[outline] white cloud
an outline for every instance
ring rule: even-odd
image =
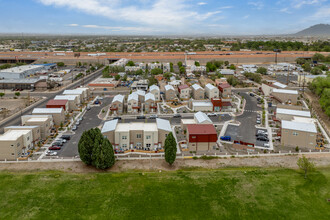
[[[151,31],[156,32],[160,31],[160,30],[143,27],[137,27],[119,26],[105,26],[92,24],[82,25],[75,24],[74,28],[75,27],[80,27],[92,29],[99,29],[115,31],[125,31],[136,32]],[[72,26],[70,25],[65,25],[68,26]]]
[[[234,7],[232,6],[225,6],[218,8],[219,9],[230,9]]]
[[[80,25],[76,24],[68,24],[65,26],[74,27],[78,27]]]
[[[255,9],[259,10],[263,9],[264,5],[265,4],[261,1],[254,1],[252,2],[248,2],[248,5],[250,5],[254,7]]]
[[[251,16],[249,15],[245,15],[243,18],[244,20],[249,18]]]
[[[291,14],[292,12],[288,9],[290,8],[283,8],[279,10],[281,11],[279,12],[288,13],[286,14]]]
[[[37,0],[45,5],[71,9],[83,12],[92,15],[107,17],[112,20],[122,21],[152,27],[161,27],[165,30],[170,30],[174,31],[177,30],[190,29],[194,30],[195,25],[222,12],[220,11],[213,11],[205,13],[200,13],[192,9],[188,4],[189,0],[158,0],[154,1],[145,7],[141,7],[137,5],[128,5],[119,0]]]
[[[305,5],[317,5],[322,3],[326,1],[327,0],[294,0],[293,3],[293,7],[296,8],[300,8]]]
[[[198,5],[203,6],[201,5],[206,5],[208,3],[204,2],[199,2]]]
[[[326,6],[321,8],[317,10],[315,14],[311,16],[311,19],[315,20],[322,19],[329,19],[328,23],[329,21],[330,23],[330,5],[328,6]]]

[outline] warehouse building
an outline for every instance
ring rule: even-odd
[[[82,103],[87,100],[84,95],[84,91],[82,90],[64,90],[62,94],[65,95],[79,95],[79,99],[80,103]]]
[[[2,70],[0,70],[0,78],[9,79],[23,79],[34,75],[39,71],[40,71],[44,70],[44,66],[36,65],[24,65],[22,66],[14,67]]]
[[[64,109],[60,108],[34,108],[32,112],[32,115],[50,115],[54,118],[53,119],[55,126],[60,126],[62,122],[63,124],[65,121],[65,114]]]
[[[25,89],[29,90],[32,89],[41,90],[45,90],[47,89],[47,85],[45,88],[44,84],[46,81],[45,79],[37,78],[22,78],[18,79],[4,79],[0,80],[0,89]]]
[[[65,111],[66,112],[70,111],[69,110],[69,104],[68,100],[56,100],[52,99],[51,101],[50,99],[46,105],[46,108],[63,108]]]
[[[279,120],[287,120],[289,121],[294,119],[294,117],[295,117],[299,116],[297,117],[311,118],[311,114],[310,111],[296,110],[291,109],[277,108],[276,111],[276,118]]]
[[[273,89],[271,95],[272,93],[273,98],[274,98],[280,102],[282,103],[286,103],[290,104],[297,105],[298,99],[299,94],[297,90],[293,90],[279,89]]]

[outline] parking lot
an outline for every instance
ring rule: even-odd
[[[241,92],[240,95],[244,97],[246,101],[245,109],[244,113],[236,118],[236,120],[240,122],[240,126],[230,125],[228,125],[227,129],[224,136],[230,136],[232,141],[236,140],[254,144],[257,146],[264,146],[264,143],[269,143],[265,141],[260,141],[256,139],[256,131],[257,133],[256,124],[257,116],[258,112],[260,112],[263,110],[261,108],[257,106],[257,98],[255,97],[251,97],[248,93],[244,92]],[[264,129],[257,129],[260,130],[266,130]]]

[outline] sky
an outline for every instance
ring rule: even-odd
[[[0,0],[2,11],[0,15],[0,33],[30,33],[53,34],[92,34],[125,35],[249,35],[272,34],[287,34],[294,33],[315,24],[323,23],[330,24],[330,0]]]

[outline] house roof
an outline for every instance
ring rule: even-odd
[[[117,101],[123,103],[124,99],[124,96],[119,94],[117,95],[113,98],[112,104],[113,103]]]
[[[192,87],[194,90],[203,89],[199,84],[193,84]]]
[[[63,93],[63,95],[79,95],[83,94],[83,90],[64,90]]]
[[[187,129],[190,135],[208,135],[217,134],[216,130],[213,124],[187,124]]]
[[[213,85],[209,83],[204,87],[210,90],[216,89],[217,88]]]
[[[211,119],[204,113],[200,111],[196,113],[195,113],[194,117],[195,117],[197,123],[202,123],[206,121],[212,123]]]
[[[10,130],[6,132],[2,135],[0,135],[0,141],[7,141],[7,140],[9,141],[14,140],[12,141],[16,140],[23,135],[25,135],[29,133],[30,132],[32,131],[29,130]]]
[[[189,86],[185,84],[181,85],[177,87],[181,90],[184,89],[189,88]]]
[[[135,93],[140,96],[145,96],[146,92],[142,90],[138,90],[133,93]]]
[[[173,86],[171,85],[166,85],[165,88],[166,91],[170,90],[174,90],[175,91]]]
[[[218,86],[224,89],[225,88],[229,88],[232,86],[228,83],[221,83],[223,84],[219,84]]]
[[[155,101],[155,97],[154,94],[151,93],[147,93],[145,96],[145,101],[150,100]]]
[[[63,112],[63,108],[34,108],[32,114],[52,114],[61,113]]]
[[[293,110],[291,109],[277,108],[276,111],[277,114],[281,114],[292,115],[298,116],[309,117],[309,118],[311,117],[311,113],[309,111]]]
[[[194,105],[192,106],[207,107],[213,107],[213,105],[211,101],[196,101],[192,103]]]
[[[170,132],[172,131],[170,123],[168,120],[164,120],[164,119],[157,118],[156,120],[157,128],[161,130],[169,131]]]
[[[273,89],[273,93],[279,93],[290,94],[294,94],[298,95],[298,91],[296,90],[292,90],[278,89]]]
[[[149,91],[155,90],[159,91],[160,90],[158,86],[156,85],[151,85],[149,89]]]
[[[129,95],[127,100],[128,102],[132,100],[138,101],[138,94],[137,93],[133,93]]]
[[[282,129],[286,129],[293,130],[301,131],[313,133],[317,133],[317,131],[316,127],[314,123],[308,123],[302,122],[288,121],[282,120]]]
[[[235,71],[234,70],[226,69],[221,69],[220,72],[221,74],[226,75],[234,75],[235,73]]]
[[[66,105],[68,102],[68,100],[59,100],[61,99],[56,100],[52,99],[53,100],[49,100],[47,104],[47,106],[50,105]]]
[[[114,131],[116,128],[118,123],[118,119],[114,120],[113,120],[105,122],[102,128],[101,133],[105,133],[110,131]]]

